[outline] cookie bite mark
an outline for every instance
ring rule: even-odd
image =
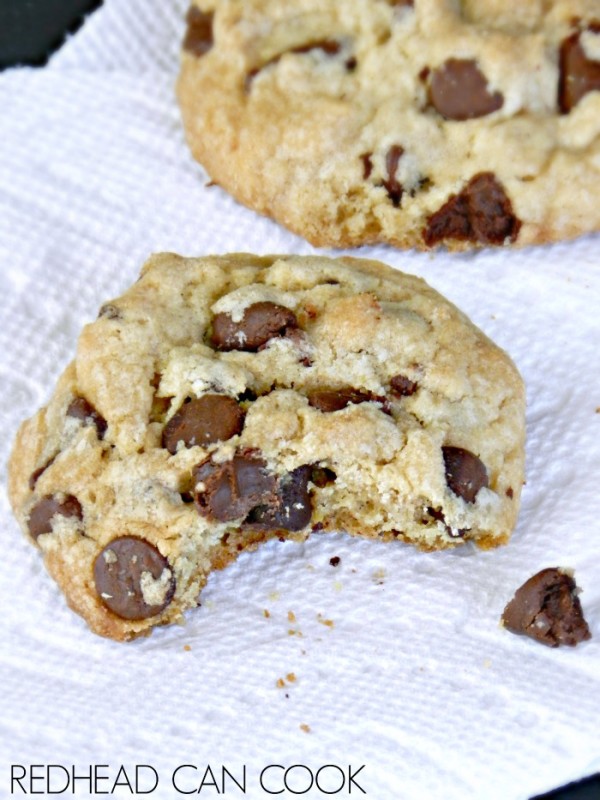
[[[600,61],[590,59],[587,55],[581,41],[581,36],[585,31],[580,31],[573,34],[562,42],[559,55],[558,105],[562,114],[568,114],[586,94],[592,91],[600,91]],[[585,30],[600,37],[600,23],[594,23]]]
[[[522,634],[551,647],[563,645],[573,646],[592,637],[584,617],[578,595],[579,590],[572,576],[566,571],[559,568],[545,568],[530,578],[517,591],[504,610],[501,620],[504,626],[513,633]]]
[[[209,394],[195,399],[188,399],[168,422],[163,431],[162,442],[163,446],[172,454],[176,453],[179,442],[183,442],[184,447],[205,446],[220,441],[224,441],[242,432],[245,417],[244,412],[237,401],[227,395]]]
[[[246,308],[240,321],[234,321],[231,314],[223,312],[218,313],[213,319],[210,343],[214,348],[220,351],[238,350],[255,352],[272,338],[285,336],[290,330],[298,327],[297,319],[293,311],[283,306],[267,301],[262,301],[251,305]]]
[[[107,429],[107,422],[84,397],[76,397],[71,402],[68,407],[66,412],[67,416],[80,420],[84,426],[95,426],[98,438],[102,440]]]
[[[183,49],[196,57],[200,57],[207,53],[213,46],[213,12],[203,12],[197,6],[192,5],[189,9],[186,16],[187,28],[183,43]]]
[[[351,387],[342,387],[337,389],[324,388],[322,389],[317,389],[307,392],[307,397],[310,405],[324,413],[329,413],[341,410],[352,404],[358,404],[366,402],[373,402],[380,405],[382,411],[387,414],[391,413],[388,401],[386,397],[376,395],[371,392]]]
[[[475,60],[451,58],[431,73],[429,88],[429,99],[432,106],[446,119],[460,121],[487,116],[503,106],[503,96],[500,92],[489,93],[487,81]]]
[[[388,150],[386,156],[386,164],[387,178],[383,181],[383,185],[387,192],[389,197],[396,208],[400,206],[401,201],[404,190],[402,184],[398,181],[396,177],[399,161],[404,152],[403,147],[397,144],[393,144]]]
[[[479,490],[489,485],[487,471],[482,461],[475,455],[469,451],[460,447],[444,446],[442,450],[445,468],[446,483],[452,492],[469,503],[474,503]]]
[[[96,591],[103,605],[122,619],[140,620],[155,616],[163,611],[170,603],[175,593],[176,583],[168,561],[155,546],[143,539],[130,536],[124,536],[111,541],[98,555],[94,563],[93,572]]]
[[[81,505],[75,496],[68,494],[62,495],[54,494],[45,496],[34,505],[30,513],[27,524],[30,535],[36,541],[41,534],[51,533],[53,529],[53,521],[56,515],[83,520],[83,511]]]
[[[505,192],[503,187],[491,172],[476,174],[458,195],[452,195],[442,207],[428,218],[423,238],[427,246],[432,247],[447,239],[490,245],[497,245],[515,241],[521,227],[521,223],[514,213],[511,202]]]

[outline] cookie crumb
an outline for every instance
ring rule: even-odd
[[[298,680],[293,672],[291,672],[286,675],[286,678],[289,683],[294,683]]]
[[[302,731],[306,733],[310,733],[311,731],[311,729],[309,725],[305,724],[300,724],[300,726],[299,726]]]
[[[317,621],[321,624],[328,627],[333,628],[334,626],[334,621],[330,619],[325,618],[320,614],[321,613],[317,614]]]
[[[188,644],[187,644],[183,646],[183,650],[187,652],[190,652],[192,649],[190,645]]]
[[[292,611],[288,611],[287,617],[289,622],[292,623],[296,621],[296,617],[295,615]]]
[[[278,678],[276,682],[277,689],[278,688],[284,688],[286,684],[285,685],[285,681],[281,678]]]
[[[263,609],[263,616],[266,618],[270,618],[271,615],[268,609]]]

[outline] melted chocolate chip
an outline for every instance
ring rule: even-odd
[[[81,420],[84,425],[93,425],[96,429],[99,440],[103,438],[107,428],[107,422],[85,398],[81,397],[77,397],[72,400],[67,409],[66,415]]]
[[[83,511],[81,505],[75,496],[66,494],[61,497],[56,495],[48,495],[42,498],[32,509],[29,516],[28,525],[29,532],[33,539],[37,539],[40,535],[52,532],[52,521],[55,515],[61,515],[67,517],[73,517],[81,520],[83,517]]]
[[[195,56],[200,57],[209,51],[213,45],[213,12],[204,12],[192,5],[188,11],[186,18],[187,25],[187,29],[183,43],[183,49]]]
[[[490,94],[487,88],[487,81],[474,60],[451,58],[431,73],[429,95],[431,104],[443,116],[447,119],[459,121],[485,116],[499,109],[503,104],[503,97],[501,93],[497,92]]]
[[[580,40],[581,32],[577,32],[564,40],[560,46],[559,66],[558,105],[563,114],[569,113],[574,106],[589,92],[600,90],[600,61],[589,59],[586,54]],[[595,33],[600,33],[600,26],[593,26],[589,29]]]
[[[33,492],[40,476],[45,472],[47,468],[51,466],[57,456],[53,456],[47,463],[33,471],[30,476],[28,483],[29,489]]]
[[[111,611],[123,619],[140,620],[155,616],[165,609],[172,600],[176,586],[174,577],[167,559],[159,552],[155,546],[143,539],[130,536],[123,536],[112,541],[99,553],[94,564],[94,578],[96,590],[103,604]]]
[[[268,470],[264,460],[250,452],[239,451],[230,461],[218,463],[208,460],[195,467],[192,473],[195,483],[202,483],[204,487],[195,491],[196,507],[201,515],[220,521],[230,521],[246,517],[255,506],[262,505],[270,505],[277,501],[277,492],[276,479]]]
[[[417,390],[418,384],[405,376],[400,374],[393,376],[390,380],[390,386],[392,393],[398,396],[412,396]]]
[[[267,301],[263,301],[252,304],[245,310],[241,321],[235,323],[229,313],[219,313],[214,317],[210,342],[215,349],[223,351],[238,350],[254,352],[272,338],[284,336],[289,329],[298,327],[296,316],[291,310],[283,306]]]
[[[514,214],[511,203],[502,186],[492,173],[479,173],[473,177],[458,195],[452,195],[446,203],[428,219],[427,227],[423,234],[424,241],[430,247],[446,239],[451,239],[498,246],[506,241],[514,242],[522,224]]]
[[[393,203],[394,207],[399,207],[403,193],[403,187],[399,182],[396,177],[397,170],[399,161],[405,150],[400,145],[394,144],[389,149],[386,155],[386,163],[387,179],[383,181],[383,185]]]
[[[339,42],[335,40],[323,39],[324,40],[313,41],[290,49],[276,55],[264,63],[259,67],[254,68],[246,75],[245,86],[246,91],[250,90],[252,83],[257,74],[266,68],[278,62],[286,53],[297,54],[305,54],[314,50],[320,50],[328,56],[335,56],[340,52],[341,46]],[[356,68],[356,59],[349,58],[346,62],[346,67],[350,72]]]
[[[552,647],[563,645],[573,646],[591,637],[588,626],[584,618],[575,583],[572,577],[558,568],[547,568],[539,572],[527,580],[516,592],[512,600],[507,604],[502,616],[503,625],[513,633],[524,634],[542,643]]]
[[[277,530],[298,531],[305,527],[310,521],[312,513],[312,503],[308,488],[308,483],[313,469],[307,464],[294,470],[286,476],[282,477],[279,483],[276,495],[266,503],[260,504],[251,510],[244,523],[249,526],[267,530]]]
[[[165,426],[162,439],[163,446],[172,454],[176,454],[178,442],[183,441],[185,447],[205,446],[218,441],[224,441],[241,432],[243,427],[244,419],[244,412],[234,398],[225,395],[209,394],[185,403],[181,407]]]
[[[343,387],[338,389],[318,389],[308,392],[307,396],[310,406],[314,407],[325,413],[329,413],[341,410],[351,404],[359,404],[365,402],[376,402],[382,405],[382,411],[387,414],[391,413],[387,398],[375,395],[368,391],[351,387]]]
[[[442,450],[445,466],[445,473],[447,485],[453,493],[462,498],[469,503],[474,503],[477,494],[481,488],[488,486],[488,478],[485,466],[478,457],[466,449],[450,446],[443,446]]]

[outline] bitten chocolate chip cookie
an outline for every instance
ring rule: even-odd
[[[463,314],[420,279],[374,262],[347,258],[226,256],[187,259],[164,253],[150,258],[138,282],[123,296],[103,306],[96,321],[83,328],[75,359],[66,369],[49,404],[20,428],[10,463],[10,496],[17,517],[74,609],[100,634],[124,640],[179,618],[194,605],[210,571],[225,566],[243,550],[273,536],[297,538],[334,529],[368,537],[403,540],[424,549],[446,548],[471,540],[485,548],[506,542],[516,521],[523,475],[524,391],[520,377],[507,355],[486,338]]]
[[[403,247],[464,249],[476,246],[545,243],[600,229],[600,0],[355,0],[345,3],[329,0],[195,0],[188,15],[178,92],[188,144],[211,178],[247,206],[272,217],[316,245],[350,246],[384,241]]]

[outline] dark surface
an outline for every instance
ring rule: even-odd
[[[51,53],[60,47],[67,35],[77,30],[83,22],[86,14],[101,6],[102,0],[0,0],[0,69],[15,65],[43,65]]]
[[[45,64],[49,56],[62,45],[67,35],[77,30],[84,21],[86,14],[96,9],[102,4],[102,0],[0,0],[0,69],[17,65],[30,65],[39,66]],[[584,780],[536,797],[534,800],[600,800],[600,772]]]

